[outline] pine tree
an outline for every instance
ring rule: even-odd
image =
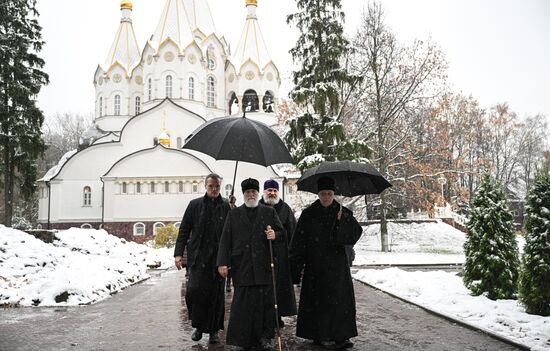
[[[538,175],[532,188],[529,192],[526,211],[527,215],[526,226],[527,233],[520,276],[519,298],[525,307],[528,313],[537,314],[544,316],[550,316],[550,175],[548,167]]]
[[[486,174],[483,178],[472,201],[472,208],[467,228],[468,235],[464,247],[466,259],[463,279],[466,287],[471,290],[474,295],[486,294],[489,299],[505,299],[514,297],[517,287],[519,261],[517,243],[515,239],[515,232],[513,224],[513,217],[507,206],[506,196],[500,184]]]
[[[35,191],[35,181],[37,177],[36,160],[43,152],[45,147],[41,137],[41,128],[44,118],[43,114],[36,105],[36,97],[42,86],[48,82],[48,76],[40,70],[44,65],[44,61],[36,54],[42,49],[41,28],[37,20],[36,0],[2,0],[0,4],[0,149],[2,155],[2,166],[5,205],[4,222],[7,226],[11,225],[13,211],[14,187],[19,186],[25,199],[29,199]]]
[[[296,26],[301,33],[294,48],[290,51],[294,61],[301,68],[293,73],[293,81],[295,85],[289,96],[307,112],[292,119],[287,122],[290,129],[285,136],[285,141],[300,169],[309,168],[325,160],[346,159],[364,160],[368,155],[369,150],[366,144],[346,137],[345,127],[341,121],[342,109],[342,101],[341,97],[343,85],[356,83],[360,77],[351,75],[342,66],[341,61],[349,52],[349,43],[343,33],[344,12],[341,10],[341,0],[297,0],[298,12],[287,16],[287,22]]]

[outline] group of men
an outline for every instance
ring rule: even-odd
[[[199,341],[205,333],[209,334],[209,343],[219,343],[218,331],[224,329],[224,283],[230,271],[233,281],[234,290],[225,342],[238,350],[271,350],[276,327],[285,326],[281,316],[297,315],[296,335],[327,347],[345,349],[354,345],[349,339],[357,335],[355,301],[346,248],[351,247],[361,237],[362,229],[350,211],[334,200],[335,183],[331,178],[325,177],[318,180],[319,198],[303,211],[297,223],[292,210],[279,196],[279,184],[273,179],[265,180],[262,199],[258,180],[249,178],[241,182],[244,204],[234,208],[220,194],[221,178],[215,174],[209,174],[205,181],[206,195],[190,202],[182,219],[174,253],[176,267],[180,269],[185,266],[188,273],[185,300],[193,329],[192,340]],[[297,311],[293,284],[301,284],[299,307]],[[187,247],[187,262],[183,262],[183,254]]]

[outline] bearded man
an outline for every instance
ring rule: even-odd
[[[257,179],[248,178],[241,183],[244,199],[244,204],[230,211],[227,216],[220,241],[217,260],[218,272],[222,277],[226,277],[230,268],[233,281],[234,291],[226,339],[226,344],[235,346],[241,350],[255,348],[262,350],[271,350],[276,320],[272,281],[269,240],[273,243],[283,242],[287,240],[285,231],[274,209],[270,207],[259,204],[259,183]]]
[[[279,183],[273,179],[269,179],[264,182],[264,189],[263,196],[260,203],[274,208],[287,234],[287,240],[276,243],[273,247],[275,259],[276,281],[276,285],[278,309],[279,326],[284,326],[284,322],[281,317],[285,316],[297,315],[296,300],[291,278],[289,262],[288,249],[292,236],[296,227],[296,220],[293,212],[289,205],[282,200],[279,196]]]

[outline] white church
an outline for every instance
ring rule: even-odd
[[[261,33],[256,13],[258,5],[256,0],[245,0],[247,12],[240,40],[233,53],[223,36],[217,32],[206,0],[166,0],[155,31],[141,51],[134,34],[131,1],[123,0],[120,5],[121,15],[120,24],[105,62],[98,65],[93,78],[95,89],[95,116],[93,128],[85,133],[79,149],[68,154],[39,181],[39,223],[42,228],[63,229],[71,227],[104,228],[110,233],[130,240],[141,241],[149,239],[159,227],[172,223],[178,226],[189,201],[204,194],[204,182],[206,175],[213,172],[222,176],[222,196],[230,195],[235,161],[219,161],[198,152],[181,149],[185,139],[199,126],[212,118],[230,115],[242,115],[243,106],[248,106],[247,116],[271,125],[276,124],[275,112],[281,80],[278,69],[271,59]],[[241,203],[240,180],[254,176],[262,182],[270,177],[282,184],[283,178],[274,168],[239,162],[235,192],[237,203]]]

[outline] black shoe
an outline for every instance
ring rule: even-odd
[[[285,325],[285,324],[282,318],[280,316],[279,319],[278,323],[280,328],[284,327]]]
[[[192,334],[191,339],[194,341],[198,341],[202,339],[202,331],[200,331],[197,327]]]
[[[220,339],[218,335],[218,332],[214,332],[209,334],[209,343],[212,344],[216,344],[220,342]]]
[[[347,349],[353,347],[354,344],[348,338],[347,340],[336,342],[335,347],[338,349],[342,349],[340,350]]]
[[[271,350],[273,349],[272,343],[272,341],[271,339],[267,339],[264,338],[260,339],[259,351],[260,350],[264,351]]]

